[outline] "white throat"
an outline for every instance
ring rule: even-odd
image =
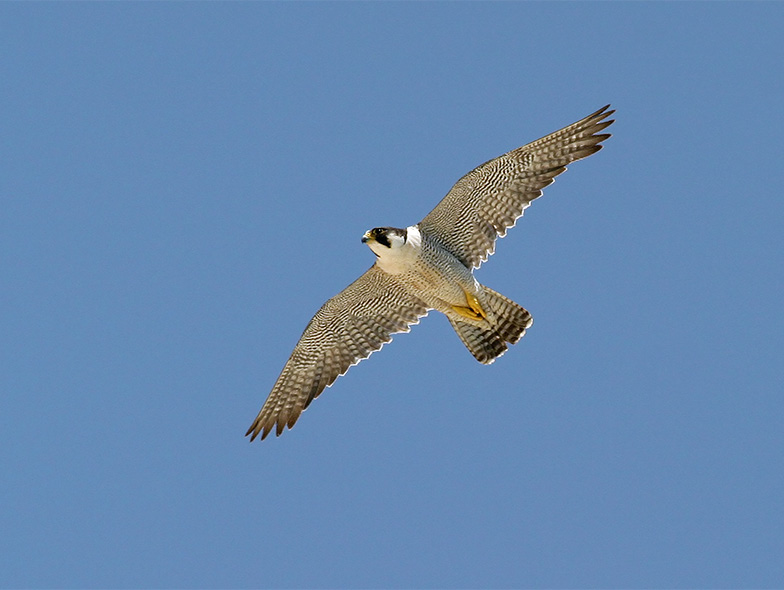
[[[376,263],[381,269],[390,274],[400,274],[409,270],[418,259],[421,248],[421,234],[416,226],[410,226],[406,228],[407,232],[406,243],[398,247],[387,248],[383,247],[372,249],[379,255]]]

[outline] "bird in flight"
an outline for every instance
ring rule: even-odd
[[[405,228],[379,227],[367,231],[361,239],[377,257],[372,267],[341,292],[326,302],[310,321],[246,436],[265,438],[273,429],[279,437],[287,425],[290,429],[310,403],[347,370],[392,340],[392,334],[407,331],[432,309],[445,314],[463,343],[478,361],[488,365],[507,350],[507,344],[515,344],[532,324],[532,316],[521,306],[477,281],[472,272],[494,252],[496,239],[504,236],[526,209],[568,164],[597,152],[610,134],[599,133],[614,122],[607,119],[615,112],[608,105],[577,122],[487,162],[462,177],[432,211],[420,223]]]

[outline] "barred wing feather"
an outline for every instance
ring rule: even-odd
[[[603,146],[599,145],[611,135],[598,133],[614,122],[606,119],[615,112],[607,106],[575,123],[487,162],[462,177],[442,200],[419,224],[421,230],[438,239],[469,268],[479,267],[494,251],[496,239],[504,236],[533,200],[541,196],[543,188],[551,184],[556,176],[563,172],[568,164],[597,152]]]
[[[260,434],[262,440],[274,429],[279,436],[286,426],[292,427],[303,410],[321,393],[352,366],[369,356],[391,340],[394,333],[407,332],[428,310],[422,301],[410,294],[395,278],[374,265],[354,282],[340,293],[326,302],[308,324],[261,410],[246,434],[253,440]]]

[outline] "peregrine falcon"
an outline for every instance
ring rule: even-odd
[[[432,211],[419,223],[406,228],[378,227],[367,231],[361,239],[377,257],[372,267],[340,293],[327,301],[310,321],[246,436],[265,438],[273,429],[279,437],[287,425],[290,429],[310,403],[347,370],[392,340],[392,334],[407,331],[432,309],[445,314],[463,343],[478,361],[488,365],[505,352],[508,344],[515,344],[532,324],[532,317],[526,309],[477,281],[472,272],[494,252],[496,239],[504,236],[526,209],[568,164],[597,152],[610,134],[599,133],[614,122],[606,119],[614,113],[608,105],[575,123],[487,162],[462,177]]]

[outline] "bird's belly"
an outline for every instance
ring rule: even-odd
[[[470,299],[478,293],[479,287],[470,270],[464,265],[450,252],[444,248],[427,240],[423,240],[415,245],[392,250],[379,257],[376,263],[382,270],[393,275],[406,285],[410,292],[421,300],[430,308],[446,313],[453,311],[455,307],[463,308],[470,305]]]
[[[454,306],[466,306],[466,293],[474,294],[478,290],[478,286],[470,271],[455,259],[453,263],[451,260],[440,260],[438,265],[426,260],[412,266],[401,277],[411,288],[412,292],[422,300],[428,307],[444,313],[451,310]]]

